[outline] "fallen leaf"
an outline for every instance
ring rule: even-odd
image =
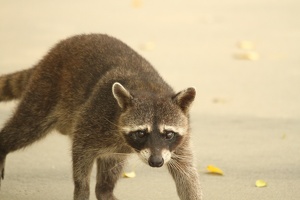
[[[257,52],[253,51],[248,51],[250,52],[246,52],[235,54],[235,58],[238,59],[243,60],[247,60],[254,61],[259,60],[260,56]]]
[[[221,175],[223,175],[223,171],[219,168],[212,165],[208,165],[207,168],[207,170],[211,173]]]
[[[132,178],[136,177],[136,175],[134,171],[130,172],[124,172],[122,177],[125,178]]]
[[[243,40],[245,41],[242,41],[238,42],[237,46],[241,49],[246,50],[251,50],[255,49],[255,44],[251,41]]]
[[[267,183],[263,180],[257,180],[255,184],[257,188],[258,186],[259,188],[262,187],[266,187],[267,185]]]
[[[257,52],[253,51],[251,52],[247,52],[245,55],[245,59],[254,61],[259,59],[260,57],[260,56]]]

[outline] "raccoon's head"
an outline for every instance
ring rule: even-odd
[[[122,86],[120,83],[114,83],[112,88],[113,94],[119,106],[122,110],[122,113],[119,119],[119,126],[121,134],[124,136],[125,140],[138,154],[141,159],[152,167],[161,167],[172,158],[172,154],[189,136],[189,123],[188,110],[195,97],[195,88],[189,88],[174,95],[166,94],[165,96],[153,94],[150,94],[146,92],[142,94],[133,94]]]

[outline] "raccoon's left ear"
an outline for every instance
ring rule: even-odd
[[[112,87],[112,92],[114,97],[117,101],[118,104],[121,108],[125,110],[131,103],[133,98],[132,96],[127,89],[124,88],[120,83],[116,82],[115,82]]]
[[[190,87],[178,93],[173,97],[173,101],[186,113],[188,111],[191,104],[194,100],[195,98],[196,92],[195,88],[191,87]]]

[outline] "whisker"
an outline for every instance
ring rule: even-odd
[[[105,117],[103,116],[104,119],[111,124],[118,128],[119,128],[121,127],[111,121]]]
[[[114,166],[110,169],[108,170],[112,171],[116,168],[121,165],[121,166],[126,165],[124,164],[128,161],[126,160],[127,159],[123,160],[115,164],[115,166]]]
[[[133,162],[129,162],[128,163],[129,159],[125,159],[117,163],[116,164],[115,166],[110,169],[110,170],[114,170],[117,167],[121,165],[124,165],[124,167],[126,163],[128,170],[132,171],[136,171],[137,166],[142,164],[142,162],[138,157],[134,156],[135,157],[131,157],[130,160],[131,161]],[[126,171],[125,167],[123,170],[124,171]],[[139,162],[136,162],[137,161]]]
[[[191,159],[191,156],[189,155],[184,155],[172,154],[172,157],[175,158],[180,159],[178,160],[182,159],[180,160],[185,159]]]
[[[128,168],[131,170],[135,171],[138,167],[139,165],[140,167],[142,163],[143,164],[141,160],[139,160],[141,159],[135,156],[133,157],[131,157],[130,160],[132,162],[128,162]]]
[[[173,160],[170,160],[169,164],[174,168],[186,176],[189,177],[191,176],[187,171],[182,168],[182,167],[178,162],[178,161],[171,159]]]
[[[197,156],[188,155],[184,155],[172,154],[171,159],[178,160],[178,161],[182,161],[186,160],[192,162],[194,162],[193,166],[194,165],[196,168],[197,163],[203,162],[202,161],[201,159],[196,157]]]
[[[192,157],[190,156],[176,155],[174,154],[171,156],[171,160],[178,162],[186,162],[187,160],[189,163],[192,159]]]

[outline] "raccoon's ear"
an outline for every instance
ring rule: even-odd
[[[191,104],[194,100],[195,98],[196,92],[195,88],[191,87],[190,87],[178,93],[173,97],[173,101],[186,113],[188,111]]]
[[[112,92],[114,97],[117,101],[118,105],[123,109],[125,109],[130,105],[133,98],[129,91],[124,88],[120,83],[116,82],[115,82],[112,87]]]

